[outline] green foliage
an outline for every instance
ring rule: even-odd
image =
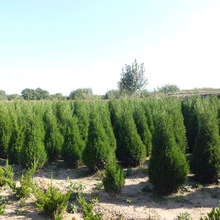
[[[37,90],[31,89],[25,88],[27,89],[22,90],[21,95],[22,93],[22,97],[26,100],[36,100],[49,99],[50,96],[48,91],[44,90],[43,90],[40,88],[35,89]]]
[[[210,99],[207,98],[199,101],[197,105],[198,111],[198,133],[196,139],[195,146],[193,150],[193,153],[191,165],[192,171],[194,172],[197,179],[202,182],[206,182],[210,183],[214,182],[218,182],[218,178],[220,177],[220,142],[219,129],[218,110],[216,106],[212,102]]]
[[[185,131],[184,120],[183,115],[181,109],[181,103],[179,99],[175,98],[171,98],[165,101],[167,102],[163,104],[166,105],[168,109],[168,112],[170,116],[173,120],[173,126],[172,126],[176,142],[178,146],[185,155],[187,144]]]
[[[70,192],[65,193],[67,194],[61,194],[63,193],[59,192],[57,188],[53,186],[52,181],[51,179],[51,184],[49,185],[47,190],[45,193],[40,189],[39,188],[36,190],[36,194],[37,202],[36,204],[39,209],[43,211],[46,216],[53,217],[56,219],[62,219],[62,216],[65,211],[67,208],[70,196]]]
[[[35,185],[33,181],[33,176],[36,171],[37,166],[37,162],[35,162],[32,166],[32,167],[27,170],[25,175],[22,174],[20,181],[20,186],[18,187],[17,188],[14,184],[13,188],[16,194],[16,197],[20,199],[22,198],[26,198],[30,197],[31,193],[35,192]]]
[[[64,96],[60,93],[57,93],[50,96],[51,101],[52,100],[58,100],[56,101],[66,100],[66,97]]]
[[[30,107],[26,113],[26,119],[22,122],[24,123],[25,133],[24,142],[19,152],[19,162],[22,167],[26,168],[31,167],[34,162],[38,160],[38,168],[42,168],[46,162],[47,160],[47,155],[44,144],[44,137],[45,135],[43,121],[43,111],[42,106],[37,104],[38,105],[33,105],[31,109]]]
[[[107,166],[105,170],[105,175],[103,179],[103,183],[105,191],[109,193],[118,194],[116,193],[120,192],[123,187],[125,183],[125,177],[123,169],[120,166],[117,162],[115,162],[112,164]]]
[[[70,199],[73,200],[75,200],[84,189],[86,188],[85,185],[84,185],[80,183],[75,182],[71,182],[71,183],[68,187],[68,188],[71,193]]]
[[[82,139],[80,135],[77,123],[77,119],[74,115],[74,117],[69,117],[66,123],[66,129],[64,137],[64,142],[62,150],[62,156],[64,161],[67,165],[69,167],[76,168],[81,163],[82,153],[84,149],[85,144]]]
[[[168,85],[165,85],[159,88],[157,88],[157,91],[160,92],[167,94],[168,93],[174,93],[179,91],[180,90],[177,85],[172,85],[166,84]]]
[[[198,98],[197,96],[194,96],[190,98],[185,98],[182,102],[182,111],[184,118],[184,123],[186,130],[187,143],[188,147],[188,152],[191,153],[193,152],[193,148],[195,144],[195,140],[198,132],[198,116],[197,109],[196,105]]]
[[[94,104],[92,107],[91,105],[90,122],[89,129],[88,142],[86,147],[83,153],[83,160],[86,165],[92,170],[95,171],[100,169],[104,169],[106,165],[115,159],[114,150],[111,146],[111,143],[105,129],[104,129],[100,115],[96,114],[98,111],[97,107]]]
[[[6,205],[10,202],[9,201],[8,197],[4,196],[0,196],[0,215],[5,213],[5,209]]]
[[[124,107],[119,116],[118,119],[119,126],[118,135],[116,154],[117,157],[120,162],[121,163],[126,166],[137,166],[141,164],[145,161],[146,157],[146,148],[142,141],[140,136],[139,136],[133,117],[132,109],[131,111],[128,107],[129,103],[125,102]]]
[[[121,112],[121,106],[120,104],[121,100],[111,99],[109,102],[109,108],[110,114],[110,118],[114,133],[117,143],[119,139],[120,128],[120,124],[119,120]]]
[[[12,167],[8,164],[8,160],[7,159],[6,164],[3,168],[0,165],[0,186],[2,186],[8,184],[10,187],[13,183],[13,181],[14,175]]]
[[[84,197],[83,198],[81,194],[79,194],[78,201],[82,207],[83,213],[83,219],[86,220],[102,220],[102,217],[98,214],[94,214],[93,211],[93,205],[92,203],[90,204],[87,203]]]
[[[200,220],[216,220],[220,219],[220,200],[219,203],[219,207],[217,208],[212,208],[211,212],[207,214],[207,216],[203,218],[200,218]]]
[[[12,100],[23,100],[22,96],[18,94],[9,94],[11,95],[7,95],[7,100],[11,101]]]
[[[75,203],[71,203],[69,204],[67,209],[69,213],[76,213],[78,211],[78,207]]]
[[[6,99],[6,95],[5,91],[1,90],[0,91],[0,100],[5,100]]]
[[[184,213],[180,213],[177,217],[177,220],[192,220],[192,219],[189,213],[185,212]]]
[[[0,205],[0,215],[4,214],[5,212],[6,203],[5,205],[4,203]]]
[[[182,185],[183,185],[187,178],[187,175],[189,171],[189,167],[186,161],[185,155],[181,151],[176,142],[172,127],[172,120],[169,115],[165,110],[163,104],[158,111],[155,116],[155,129],[153,133],[153,137],[152,142],[153,144],[152,153],[149,164],[149,170],[148,168],[150,182],[152,183],[155,191],[162,195],[166,195],[175,192]]]
[[[4,103],[0,103],[0,157],[3,158],[7,158],[7,155],[10,142],[12,127],[11,119],[9,113],[9,109],[7,107]]]
[[[100,116],[102,124],[103,127],[107,136],[109,144],[110,144],[114,152],[115,152],[116,148],[116,141],[113,129],[110,118],[110,112],[108,106],[109,105],[105,102],[104,102],[100,101],[102,102],[96,102],[95,104],[98,108],[96,113]]]
[[[74,115],[78,118],[77,123],[81,137],[85,144],[87,143],[88,138],[89,120],[89,111],[87,102],[80,100],[76,100],[74,103]]]
[[[118,87],[121,93],[124,94],[131,95],[140,94],[141,90],[145,87],[147,83],[147,78],[146,80],[144,76],[145,72],[144,64],[143,63],[139,65],[135,59],[131,66],[129,65],[125,65],[125,69],[122,69],[121,78],[119,82],[118,83]]]
[[[111,90],[107,91],[107,92],[104,97],[104,99],[114,99],[112,98],[119,99],[120,97],[120,91],[118,90]]]
[[[71,92],[69,96],[69,99],[76,100],[76,99],[85,100],[92,99],[93,97],[93,92],[91,88],[79,88],[81,89],[77,89]]]
[[[25,133],[25,122],[24,124],[25,119],[25,115],[27,106],[23,104],[25,103],[23,102],[14,102],[13,104],[9,106],[10,116],[12,123],[13,126],[12,127],[11,133],[10,144],[8,150],[8,158],[10,163],[18,163],[18,159],[20,150],[22,147],[24,143]]]
[[[68,119],[73,116],[73,110],[71,106],[72,102],[66,101],[58,101],[53,103],[54,110],[57,120],[58,126],[62,135],[64,136],[65,134],[66,128],[66,124]]]
[[[148,127],[151,133],[151,135],[154,129],[154,124],[153,120],[152,111],[150,107],[150,102],[149,100],[145,100],[141,102],[142,105],[145,112],[145,114],[147,121]]]
[[[62,136],[58,127],[57,122],[55,115],[52,110],[50,106],[49,106],[46,111],[44,115],[44,121],[45,137],[44,142],[47,153],[50,162],[51,161],[55,161],[60,158],[61,158],[61,151],[64,140],[63,136]]]
[[[146,148],[146,151],[148,157],[151,153],[152,145],[152,136],[150,131],[148,127],[147,120],[143,107],[142,108],[141,103],[135,102],[135,106],[133,116],[134,114],[134,119],[137,129],[138,133],[140,136],[142,141]]]

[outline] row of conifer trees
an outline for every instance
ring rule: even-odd
[[[149,169],[149,177],[155,189],[162,194],[170,193],[178,189],[185,181],[189,172],[189,165],[186,159],[185,152],[193,153],[189,164],[191,169],[198,179],[204,182],[216,182],[220,175],[220,140],[219,131],[220,103],[216,97],[206,98],[193,97],[181,101],[177,98],[161,99],[124,99],[105,101],[79,101],[39,102],[27,102],[23,101],[6,103],[0,102],[0,158],[8,158],[10,163],[18,163],[25,168],[29,167],[37,160],[39,168],[43,167],[47,161],[55,161],[62,158],[67,166],[74,168],[83,163],[92,170],[104,169],[109,164],[115,164],[116,159],[124,166],[137,166],[145,162],[146,156],[150,156]]]

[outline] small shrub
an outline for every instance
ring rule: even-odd
[[[80,183],[75,182],[71,182],[71,183],[68,187],[68,188],[71,193],[70,199],[73,200],[75,200],[79,194],[80,193],[86,188],[85,185],[84,185]]]
[[[14,175],[12,167],[8,164],[8,160],[7,159],[6,164],[3,168],[1,166],[0,169],[0,186],[2,186],[8,184],[10,186],[12,185],[13,181],[13,179]]]
[[[125,181],[125,177],[123,169],[120,166],[120,165],[115,162],[111,165],[107,166],[105,172],[105,176],[103,179],[103,183],[105,191],[109,192],[110,193],[117,194],[123,188]]]
[[[25,210],[18,207],[17,207],[15,211],[16,214],[19,215],[26,215],[26,211]]]
[[[5,210],[6,204],[2,204],[1,206],[0,204],[0,215],[5,213]]]
[[[3,204],[8,204],[9,202],[9,200],[7,196],[0,196],[0,203]]]
[[[97,183],[94,188],[96,190],[101,190],[103,186],[103,183]]]
[[[78,211],[78,207],[75,203],[71,203],[69,204],[67,209],[69,213],[76,213]]]
[[[128,198],[127,200],[126,198],[126,203],[131,204],[132,203],[132,199]]]
[[[51,185],[50,185],[45,193],[40,189],[39,188],[36,190],[37,206],[39,209],[43,211],[46,216],[53,217],[56,219],[62,219],[62,215],[67,208],[69,199],[70,197],[70,191],[65,194],[63,194],[57,190],[57,188],[53,186],[52,181],[51,179]]]
[[[91,204],[96,205],[100,202],[98,197],[90,199]]]
[[[220,219],[220,200],[219,203],[219,207],[217,208],[213,208],[210,213],[208,213],[206,217],[202,218],[199,219],[202,220],[216,220]]]
[[[78,199],[78,201],[82,207],[83,213],[83,219],[86,220],[102,220],[102,216],[100,216],[99,212],[98,214],[94,214],[93,211],[93,205],[92,203],[90,204],[87,203],[84,197],[81,196],[81,194],[80,192]]]
[[[189,213],[185,212],[184,213],[180,213],[177,217],[177,220],[192,220],[192,219]]]
[[[29,168],[24,176],[23,173],[20,182],[20,187],[13,186],[13,188],[16,194],[16,197],[21,199],[22,198],[26,198],[30,197],[31,193],[35,191],[35,185],[33,181],[33,176],[35,172],[37,167],[37,163],[33,163],[35,164],[30,168]]]
[[[4,196],[1,196],[0,199],[0,215],[5,213],[5,208],[6,206],[9,202],[8,197]]]

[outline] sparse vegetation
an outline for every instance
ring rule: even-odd
[[[70,196],[70,191],[65,194],[63,194],[60,192],[58,190],[54,185],[53,187],[52,178],[51,180],[51,184],[49,185],[47,190],[45,194],[41,189],[37,188],[39,189],[36,190],[37,206],[39,209],[43,211],[45,215],[57,219],[57,218],[62,219],[62,216],[64,212],[67,208],[68,207],[68,203]]]
[[[125,181],[125,177],[123,169],[122,169],[118,163],[114,162],[113,164],[107,166],[105,171],[105,176],[103,179],[103,183],[105,191],[109,192],[110,193],[116,194],[119,192],[120,192],[124,185]]]

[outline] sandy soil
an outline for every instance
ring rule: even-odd
[[[42,188],[46,189],[51,180],[51,173],[53,176],[53,184],[63,192],[67,191],[68,186],[73,182],[81,183],[86,187],[83,191],[83,195],[87,196],[87,200],[94,198],[98,198],[100,202],[94,206],[94,212],[103,212],[103,220],[112,219],[124,219],[144,220],[148,219],[161,220],[170,220],[177,219],[178,214],[186,212],[189,213],[192,219],[198,219],[208,213],[212,207],[217,207],[220,199],[220,185],[201,185],[193,180],[193,178],[190,174],[187,184],[179,192],[167,197],[162,197],[154,194],[147,175],[147,165],[132,169],[131,175],[127,176],[126,179],[125,185],[121,193],[116,196],[112,196],[106,193],[103,189],[104,188],[98,189],[100,185],[103,173],[101,172],[91,175],[86,167],[82,167],[77,169],[69,169],[65,168],[63,162],[57,162],[47,167],[46,169],[35,174],[34,179],[35,183]],[[36,209],[34,196],[26,200],[26,205],[22,207],[20,201],[16,199],[11,190],[7,187],[2,187],[0,190],[0,196],[8,196],[9,200],[9,204],[6,206],[5,213],[6,214],[0,215],[0,219],[20,219],[24,220],[35,219],[49,219]],[[63,220],[82,219],[82,211],[79,207],[77,213],[66,213]],[[21,173],[20,166],[12,165],[15,172],[15,180],[19,180]],[[71,203],[75,203],[80,206],[76,200]]]

